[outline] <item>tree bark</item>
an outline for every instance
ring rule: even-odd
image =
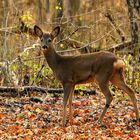
[[[71,17],[77,14],[80,7],[80,0],[64,0],[65,10],[64,8],[66,18],[71,21],[73,21],[73,17]]]
[[[46,0],[46,12],[49,13],[50,11],[50,0]]]
[[[43,21],[42,8],[42,4],[41,0],[39,0],[37,1],[38,9],[38,19],[39,23],[42,23]]]
[[[138,26],[135,15],[135,8],[139,13],[140,7],[140,2],[137,2],[140,0],[125,0],[127,1],[128,9],[128,13],[130,22],[131,34],[131,38],[133,43],[136,44],[139,42],[138,31]]]

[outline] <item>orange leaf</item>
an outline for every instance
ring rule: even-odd
[[[38,118],[37,116],[33,115],[31,116],[30,116],[29,120],[33,121],[34,120]]]
[[[79,101],[77,101],[72,104],[75,106],[81,106],[81,102]]]
[[[129,137],[134,138],[136,136],[133,134],[129,134]]]
[[[7,129],[7,131],[11,133],[18,134],[23,132],[23,130],[20,125],[11,125],[13,126],[9,126]]]
[[[79,122],[75,120],[74,120],[70,123],[73,125],[80,125],[80,122]]]
[[[86,106],[92,103],[89,102],[91,101],[85,100],[83,101],[82,102],[82,106]]]
[[[39,129],[38,132],[40,134],[41,134],[45,131],[43,129]]]
[[[4,131],[0,130],[0,134],[3,134],[3,132]]]
[[[84,114],[84,110],[80,109],[76,109],[75,111],[74,109],[73,116],[79,115],[77,116],[83,116]]]
[[[5,115],[4,114],[0,114],[0,119],[4,119],[5,117]]]
[[[23,140],[30,140],[32,139],[26,136]]]
[[[112,129],[112,133],[116,134],[116,135],[120,136],[124,135],[124,133],[119,131],[113,130]]]
[[[24,121],[24,118],[17,117],[16,120],[19,121]]]
[[[28,104],[24,105],[24,109],[33,110],[35,109],[30,105],[26,105]]]

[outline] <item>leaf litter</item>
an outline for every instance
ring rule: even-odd
[[[61,95],[56,98],[49,96],[44,97],[44,95],[38,95],[42,102],[34,102],[34,100],[30,100],[30,97],[20,97],[22,98],[2,97],[0,95],[0,139],[3,140],[63,140],[86,140],[97,139],[102,140],[109,139],[107,140],[116,139],[122,140],[129,139],[140,140],[140,126],[136,123],[134,110],[132,104],[128,98],[126,99],[119,94],[115,95],[115,97],[105,116],[103,121],[103,125],[98,124],[97,121],[102,111],[105,104],[105,99],[103,94],[95,94],[97,95],[83,96],[79,95],[74,97],[73,102],[73,120],[71,123],[68,119],[70,114],[68,114],[66,127],[62,127],[62,114],[63,108],[62,104],[63,99]],[[140,99],[140,94],[137,94],[138,100]],[[138,106],[140,106],[140,102],[138,102]]]

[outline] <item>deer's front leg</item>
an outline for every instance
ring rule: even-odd
[[[64,93],[63,102],[63,126],[67,125],[66,124],[66,108],[69,97],[70,99],[70,103],[69,106],[70,104],[70,109],[71,111],[72,98],[73,97],[69,95],[73,92],[74,86],[72,84],[68,83],[65,84],[63,84]],[[70,113],[70,115],[71,115],[71,114]]]
[[[72,96],[73,98],[74,88],[76,86],[72,86],[71,91],[69,97],[69,112],[70,118],[69,116],[71,123],[72,121]]]

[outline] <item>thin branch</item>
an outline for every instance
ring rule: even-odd
[[[81,26],[79,27],[71,33],[64,39],[61,40],[56,43],[56,45],[60,43],[69,39],[70,39],[71,36],[75,34],[78,30],[83,29],[89,29],[89,27],[85,26]]]
[[[25,48],[23,51],[24,52],[21,52],[17,58],[13,60],[10,64],[11,65],[16,62],[19,61],[19,57],[21,60],[21,58],[25,53],[26,52],[32,49],[34,49],[38,46],[40,46],[40,44],[33,44],[32,47]]]
[[[38,71],[35,78],[31,84],[32,85],[33,85],[36,79],[40,76],[41,76],[41,72],[45,65],[43,64]]]
[[[112,16],[108,11],[105,15],[104,13],[105,17],[107,17],[113,27],[116,31],[120,37],[123,42],[125,39],[123,31],[118,27],[115,21]]]
[[[131,41],[125,41],[121,43],[109,48],[104,49],[104,50],[112,52],[116,52],[121,50],[125,48],[129,48],[133,46],[135,44]]]

